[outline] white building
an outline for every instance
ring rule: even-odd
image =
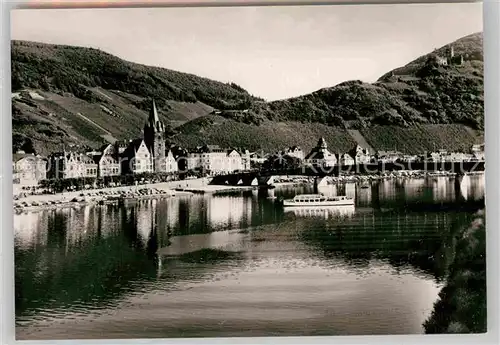
[[[100,177],[111,176],[119,176],[121,173],[121,167],[117,147],[111,144],[103,146],[98,153],[93,155],[94,160],[98,165],[98,174]]]
[[[165,159],[166,172],[169,173],[177,173],[178,171],[178,165],[177,161],[174,156],[172,150],[168,150]]]
[[[147,147],[143,139],[136,139],[131,141],[126,149],[122,154],[122,172],[135,174],[152,173],[153,171],[153,163],[152,156]]]
[[[305,156],[303,151],[300,147],[296,146],[293,146],[284,151],[284,155],[288,155],[288,156],[297,158],[303,161]]]
[[[231,149],[229,150],[223,149],[216,145],[205,145],[205,146],[197,148],[189,153],[187,159],[188,170],[202,170],[212,175],[230,173],[236,171],[241,171],[249,169],[250,155],[248,152],[248,160],[244,161],[243,157],[237,150]]]
[[[344,153],[337,156],[337,161],[339,165],[344,166],[355,165],[355,161],[348,153]]]
[[[312,149],[310,153],[305,157],[305,162],[307,165],[319,167],[334,167],[337,163],[337,159],[335,155],[328,150],[326,142],[324,138],[320,138],[316,147]]]
[[[33,186],[37,185],[39,181],[47,179],[47,161],[40,156],[36,156],[33,154],[27,154],[23,151],[19,151],[13,155],[13,177],[14,183],[28,186]]]

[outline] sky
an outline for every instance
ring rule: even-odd
[[[98,48],[129,61],[191,73],[223,82],[234,82],[248,90],[252,94],[271,101],[305,94],[349,80],[375,81],[386,72],[403,65],[422,55],[462,37],[482,30],[482,5],[478,3],[457,4],[367,5],[357,5],[272,7],[147,8],[81,9],[27,9],[11,11],[11,38],[15,39]]]

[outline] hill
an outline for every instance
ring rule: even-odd
[[[253,96],[235,84],[225,84],[189,74],[131,63],[95,49],[16,41],[12,41],[12,83],[14,92],[26,91],[13,98],[13,116],[14,150],[21,149],[45,154],[63,145],[98,147],[104,142],[140,136],[151,98],[155,98],[161,119],[170,126],[169,141],[185,146],[212,144],[270,151],[292,145],[300,145],[307,150],[322,136],[326,138],[332,150],[341,151],[352,148],[355,143],[368,144],[375,150],[399,149],[412,154],[439,148],[451,150],[466,150],[474,143],[481,143],[484,122],[483,85],[482,34],[474,34],[455,41],[384,75],[376,82],[371,84],[358,81],[349,81],[305,95],[284,100],[268,102]],[[464,63],[442,66],[438,57],[445,57],[451,46],[456,55],[463,55]]]
[[[196,119],[189,122],[179,128],[179,133],[172,138],[172,142],[185,147],[193,147],[208,144],[215,144],[224,147],[242,147],[252,150],[264,150],[268,152],[272,152],[296,145],[300,146],[305,150],[310,150],[317,142],[319,137],[324,137],[332,150],[345,152],[353,148],[356,142],[344,129],[317,123],[283,122],[267,121],[258,126],[229,119],[215,115]]]
[[[15,94],[23,91],[27,92],[13,98],[13,112],[14,149],[23,148],[29,150],[30,146],[43,153],[64,143],[68,144],[94,146],[111,139],[122,139],[140,135],[146,117],[151,97],[155,99],[161,119],[173,127],[209,113],[214,109],[245,109],[252,101],[259,100],[234,83],[223,83],[189,74],[156,67],[150,67],[125,61],[119,58],[96,49],[21,41],[11,41],[12,78],[12,90]],[[39,96],[31,97],[30,93],[36,92]]]
[[[482,130],[484,122],[483,87],[482,34],[475,34],[463,38],[417,59],[406,66],[391,71],[372,84],[362,82],[357,80],[349,81],[302,96],[268,103],[255,102],[246,111],[224,111],[223,116],[244,122],[258,124],[265,120],[280,121],[318,122],[324,124],[358,129],[378,125],[390,125],[409,126],[417,124],[441,124],[458,123]],[[464,55],[464,64],[458,65],[440,66],[437,62],[437,56],[444,57],[449,48],[454,47],[455,55]]]

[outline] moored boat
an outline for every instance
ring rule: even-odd
[[[339,206],[354,205],[354,199],[346,196],[338,196],[330,197],[320,194],[304,194],[296,196],[292,199],[283,200],[283,206],[291,206],[295,207],[302,206],[308,207],[315,206]]]

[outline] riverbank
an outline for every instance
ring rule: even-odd
[[[190,186],[201,186],[205,183],[204,179],[196,179],[198,180],[176,181],[152,184],[146,184],[134,186],[124,186],[75,191],[53,194],[43,194],[29,195],[13,201],[14,211],[19,212],[27,211],[32,212],[47,209],[75,207],[79,207],[90,204],[106,204],[118,202],[124,200],[157,199],[182,195],[193,195],[188,191],[175,191],[174,188],[179,185]]]
[[[223,194],[237,192],[252,190],[258,188],[258,186],[239,186],[217,185],[204,185],[204,186],[177,188],[173,189],[177,192],[187,192],[197,194]]]
[[[15,212],[33,211],[56,208],[75,207],[90,204],[104,204],[117,202],[121,199],[137,200],[142,199],[158,199],[177,195],[210,194],[216,195],[241,192],[264,187],[253,186],[211,185],[209,177],[179,181],[173,181],[133,186],[123,186],[75,191],[53,194],[39,194],[22,196],[15,199],[13,204]],[[320,183],[328,185],[342,183],[367,183],[371,181],[384,180],[399,178],[421,178],[445,176],[451,177],[457,175],[449,172],[436,172],[432,173],[417,171],[398,171],[380,175],[354,175],[328,176]],[[294,186],[314,183],[315,177],[295,176],[285,176],[279,175],[273,177],[272,185],[276,187],[285,186]]]
[[[445,285],[439,294],[439,300],[435,303],[433,312],[429,319],[424,323],[425,333],[430,334],[455,333],[483,333],[487,331],[486,275],[486,239],[485,216],[484,210],[477,213],[476,217],[470,226],[464,229],[456,236],[455,257],[449,268],[449,274]]]

